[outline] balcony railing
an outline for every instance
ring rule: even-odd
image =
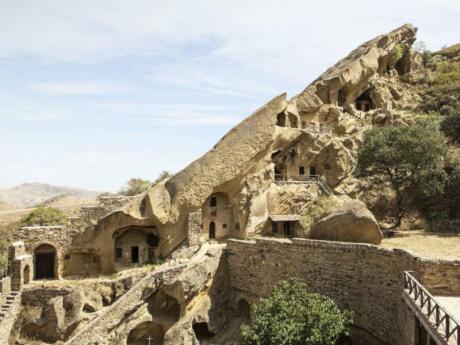
[[[302,129],[309,132],[314,133],[321,133],[325,134],[326,133],[330,133],[334,132],[334,128],[325,126],[318,126],[314,124],[309,124],[304,127],[300,128]]]
[[[332,194],[332,189],[328,185],[326,181],[322,176],[318,175],[293,175],[275,174],[275,181],[279,183],[314,183],[318,184],[321,189],[328,195]]]
[[[407,294],[434,327],[439,334],[450,344],[460,345],[460,323],[439,304],[433,296],[429,293],[427,289],[422,286],[412,274],[412,272],[405,272],[404,283]]]

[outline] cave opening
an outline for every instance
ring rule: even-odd
[[[369,90],[367,90],[364,92],[356,99],[355,104],[356,109],[364,112],[368,112],[370,110],[375,108],[375,106],[370,96]]]
[[[210,339],[215,335],[214,333],[209,331],[208,324],[205,322],[201,322],[197,323],[193,323],[193,329],[196,337],[200,343],[205,340],[209,340]]]

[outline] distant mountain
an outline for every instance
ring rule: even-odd
[[[0,190],[0,200],[17,208],[27,208],[36,206],[56,197],[63,196],[67,198],[72,198],[74,202],[78,200],[83,201],[91,201],[96,199],[100,192],[92,191],[88,191],[83,189],[57,186],[39,183],[25,183],[15,187],[8,189]]]
[[[15,208],[15,207],[7,203],[0,200],[0,211],[7,211],[14,210]]]

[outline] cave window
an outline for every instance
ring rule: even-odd
[[[288,115],[289,119],[290,127],[293,128],[298,128],[298,120],[296,116],[292,114],[290,114]]]
[[[311,166],[309,170],[310,177],[311,176],[315,176],[316,174],[316,168],[315,166]]]
[[[368,112],[370,110],[374,108],[374,106],[369,94],[369,90],[367,90],[359,96],[356,100],[355,105],[356,109],[364,112]]]
[[[277,125],[283,127],[287,126],[286,125],[286,117],[284,113],[281,113],[277,115]]]
[[[240,230],[240,225],[241,224],[237,223],[235,225],[235,230]]]
[[[301,124],[302,122],[302,128],[305,129],[306,127],[306,121],[302,121]]]
[[[338,91],[337,102],[338,106],[343,106],[345,102],[346,98],[344,92],[341,90]]]
[[[121,259],[123,256],[123,249],[121,248],[116,248],[116,259]]]
[[[299,175],[301,176],[305,175],[305,170],[304,166],[299,166]]]
[[[296,152],[295,148],[292,148],[290,151],[290,157],[292,161],[293,162],[294,162],[296,154]]]
[[[210,200],[210,207],[217,207],[217,200],[216,196],[212,196]]]

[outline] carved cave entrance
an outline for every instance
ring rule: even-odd
[[[38,246],[34,251],[35,275],[35,280],[44,279],[51,279],[55,278],[56,256],[56,251],[54,247],[47,244]]]
[[[144,345],[148,344],[153,345],[162,345],[165,331],[161,325],[156,324],[153,322],[143,322],[133,329],[129,334],[127,340],[127,345]]]

